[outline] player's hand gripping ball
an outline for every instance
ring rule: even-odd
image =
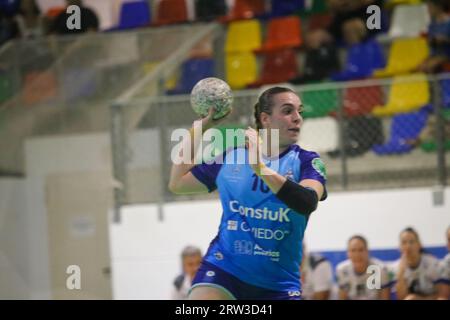
[[[226,82],[220,79],[211,77],[200,80],[196,85],[195,85],[191,93],[191,105],[195,113],[202,117],[207,116],[210,108],[214,107],[216,111],[213,116],[213,120],[217,120],[227,115],[231,111],[233,99],[231,88],[229,86]]]

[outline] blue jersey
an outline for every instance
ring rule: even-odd
[[[254,172],[248,163],[239,162],[238,159],[248,159],[247,149],[241,147],[229,150],[225,153],[223,163],[201,164],[194,167],[191,172],[200,181],[207,186],[210,192],[217,188],[219,192],[223,213],[217,236],[212,241],[204,259],[249,284],[272,290],[283,291],[300,291],[300,280],[299,268],[302,256],[302,242],[307,223],[307,218],[289,208],[281,201],[276,196]],[[325,186],[325,170],[318,154],[301,149],[298,145],[292,145],[275,159],[263,158],[265,165],[275,170],[280,174],[297,183],[304,179],[313,179],[319,181]]]

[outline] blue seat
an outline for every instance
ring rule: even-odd
[[[168,89],[167,94],[171,95],[178,94],[186,94],[190,93],[197,82],[205,78],[214,76],[214,60],[210,58],[193,58],[184,62],[182,66],[181,76],[179,81],[175,89],[169,90]]]
[[[441,95],[442,100],[442,104],[444,108],[450,108],[450,79],[445,79],[440,81],[441,89],[442,97]]]
[[[298,13],[302,10],[304,9],[304,0],[272,0],[271,3],[271,11],[270,16],[275,17],[286,16]]]
[[[147,1],[134,1],[132,2],[126,2],[122,4],[121,9],[119,23],[118,28],[119,30],[137,28],[146,26],[150,24],[151,20],[150,8]]]
[[[370,39],[364,42],[350,46],[348,49],[346,62],[343,71],[334,74],[330,77],[335,81],[345,81],[361,79],[370,77],[375,69],[384,68],[385,64],[385,59],[383,54],[383,50],[380,44],[374,40]]]
[[[80,100],[86,98],[93,96],[96,92],[97,88],[96,76],[95,71],[88,69],[71,69],[64,72],[63,77],[63,92],[66,102],[70,104]]]
[[[418,111],[409,113],[399,114],[392,118],[390,138],[389,141],[381,145],[374,145],[372,149],[376,154],[380,155],[401,154],[410,152],[415,147],[408,142],[417,138],[425,126],[429,115],[430,106],[426,105]]]

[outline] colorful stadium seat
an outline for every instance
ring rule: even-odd
[[[389,140],[384,144],[378,145],[374,145],[372,149],[376,154],[381,155],[402,154],[410,151],[415,147],[409,142],[417,138],[425,126],[429,115],[428,106],[427,106],[417,111],[409,113],[399,114],[393,117],[391,125]]]
[[[301,93],[301,98],[303,105],[304,109],[303,116],[305,119],[310,118],[323,117],[327,115],[336,109],[338,105],[338,94],[337,90],[333,89],[327,89],[325,90],[320,90],[306,91]]]
[[[272,0],[271,3],[271,10],[270,14],[273,18],[274,17],[286,16],[299,13],[300,11],[304,9],[304,0]]]
[[[228,27],[228,31],[226,36],[225,49],[225,53],[239,52],[243,52],[252,51],[261,48],[261,39],[262,39],[260,22],[257,20],[247,20],[243,21],[238,21],[230,23]]]
[[[429,55],[429,50],[427,42],[425,38],[413,38],[409,39],[399,39],[394,41],[391,46],[386,68],[374,71],[374,77],[388,77],[408,73],[415,70]]]
[[[156,20],[154,24],[155,26],[161,25],[181,23],[188,21],[187,6],[185,0],[160,0],[159,4],[157,9]]]
[[[423,74],[416,74],[412,75],[395,77],[390,88],[388,100],[386,105],[376,106],[373,110],[373,114],[377,116],[390,116],[398,113],[402,113],[414,111],[429,103],[430,99],[429,84],[425,75]]]
[[[336,73],[331,76],[332,80],[337,81],[344,81],[362,79],[372,76],[374,70],[382,68],[385,66],[385,61],[382,48],[377,41],[370,39],[361,43],[355,44],[349,47],[347,53],[347,57],[343,71]]]
[[[374,107],[383,103],[383,92],[381,86],[370,86],[368,87],[352,87],[344,89],[343,97],[344,113],[346,117],[350,117],[368,114],[371,113]]]
[[[300,16],[312,16],[318,14],[326,13],[328,9],[327,7],[326,0],[315,0],[311,1],[305,1],[304,5],[304,9],[300,12]]]
[[[391,20],[391,25],[388,32],[389,37],[393,38],[398,37],[417,37],[426,32],[430,22],[430,18],[426,4],[418,4],[416,5],[399,5],[394,8],[393,13]]]
[[[167,92],[169,94],[186,94],[190,93],[197,82],[204,78],[210,77],[214,76],[214,60],[210,58],[193,58],[195,59],[190,59],[184,62],[182,66],[181,78],[177,85],[174,89]]]
[[[291,79],[297,76],[298,70],[296,55],[293,49],[288,48],[270,52],[264,55],[264,64],[262,70],[261,75],[257,81],[249,85],[251,87],[256,87],[267,84],[271,84],[287,82]]]
[[[151,21],[151,17],[150,8],[147,1],[134,1],[132,2],[124,2],[121,7],[120,14],[118,29],[130,29],[134,28],[143,27],[149,25]]]
[[[230,53],[226,54],[225,62],[226,74],[226,78],[228,83],[232,89],[240,89],[244,88],[248,85],[256,81],[258,73],[257,68],[257,61],[255,55],[251,52],[241,52],[239,53]]]
[[[266,40],[260,49],[256,50],[259,52],[264,52],[286,48],[292,48],[299,47],[302,43],[301,26],[301,22],[299,17],[295,16],[290,16],[286,17],[283,17],[271,19],[268,23],[268,28]]]

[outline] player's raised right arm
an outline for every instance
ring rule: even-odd
[[[181,194],[204,193],[208,192],[208,188],[193,175],[190,171],[196,165],[194,160],[195,158],[195,152],[201,141],[203,133],[210,128],[218,124],[222,118],[219,120],[213,120],[213,116],[216,109],[210,108],[208,115],[203,119],[195,121],[190,131],[190,139],[184,139],[179,155],[182,159],[184,150],[190,150],[190,158],[187,162],[183,162],[179,164],[173,162],[171,170],[169,183],[168,187],[170,191],[176,194]],[[194,134],[194,129],[198,131],[198,132]]]

